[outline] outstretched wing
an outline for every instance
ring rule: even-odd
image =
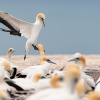
[[[6,26],[10,29],[16,32],[20,33],[27,38],[28,38],[31,33],[32,24],[19,19],[18,19],[7,13],[0,11],[0,22]]]

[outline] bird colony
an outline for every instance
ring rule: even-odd
[[[38,65],[32,66],[28,66],[22,70],[19,70],[20,66],[18,66],[11,62],[11,58],[12,54],[15,50],[11,48],[8,49],[6,58],[0,58],[0,100],[100,100],[100,78],[99,78],[96,83],[93,78],[85,73],[84,70],[86,66],[86,59],[84,55],[80,53],[75,53],[67,62],[69,63],[66,69],[64,67],[59,70],[56,69],[57,64],[55,61],[51,61],[45,54],[45,50],[43,45],[41,44],[36,45],[37,39],[43,24],[44,27],[45,25],[45,14],[41,13],[37,14],[36,19],[37,20],[33,23],[26,22],[22,20],[16,18],[9,14],[2,11],[0,11],[0,23],[6,25],[7,29],[0,28],[0,30],[6,32],[10,33],[10,35],[21,36],[19,37],[23,36],[27,39],[25,47],[25,54],[23,58],[24,60],[27,59],[28,51],[29,53],[29,48],[32,46],[34,49],[39,51],[40,55],[39,54],[40,64]],[[55,68],[55,70],[51,71],[51,64],[54,64]]]

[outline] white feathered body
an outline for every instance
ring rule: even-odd
[[[28,74],[32,72],[30,71],[37,70],[38,73],[38,70],[43,70],[45,76],[49,73],[50,67],[50,63],[45,62],[44,64],[35,66],[31,66],[25,69],[20,72],[22,75],[28,75]]]
[[[87,75],[83,72],[82,71],[81,77],[80,81],[81,79],[81,81],[85,86],[86,91],[91,91],[93,86],[94,87],[95,87],[95,83],[93,79],[93,78],[88,75]]]
[[[95,91],[98,92],[100,92],[100,77],[99,77],[96,83]]]

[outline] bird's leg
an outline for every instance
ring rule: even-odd
[[[25,50],[24,61],[26,58],[26,50]]]
[[[37,45],[33,45],[32,43],[32,45],[35,50],[40,50],[35,46]]]

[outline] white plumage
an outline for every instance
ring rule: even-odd
[[[26,75],[28,79],[28,75],[30,79],[30,76],[34,75],[33,74],[33,73],[37,74],[35,73],[39,73],[45,76],[48,74],[51,68],[50,69],[51,65],[50,63],[57,64],[55,63],[50,60],[45,56],[42,56],[41,59],[41,65],[33,66],[31,66],[19,72],[17,75],[19,77],[23,75]],[[36,72],[34,72],[34,71],[35,71]]]
[[[40,13],[36,16],[36,20],[35,23],[32,23],[26,22],[22,20],[18,19],[7,13],[0,11],[0,22],[9,28],[11,30],[2,29],[1,27],[1,30],[6,32],[10,32],[10,34],[14,35],[23,36],[27,38],[28,38],[26,43],[25,50],[26,51],[25,54],[24,59],[26,59],[26,55],[28,54],[28,51],[30,47],[31,46],[35,47],[33,48],[37,50],[36,44],[38,36],[42,27],[42,21],[45,27],[44,21],[45,17],[46,16],[42,13]]]
[[[97,85],[95,87],[95,91],[98,92],[100,92],[100,77],[99,77],[95,85]]]
[[[88,92],[92,90],[94,90],[95,86],[95,84],[94,79],[90,76],[85,74],[87,73],[84,72],[84,68],[86,67],[86,59],[83,55],[79,53],[75,53],[72,58],[73,59],[68,60],[71,61],[75,61],[76,64],[78,64],[81,72],[81,80],[84,84],[86,89],[86,92]]]

